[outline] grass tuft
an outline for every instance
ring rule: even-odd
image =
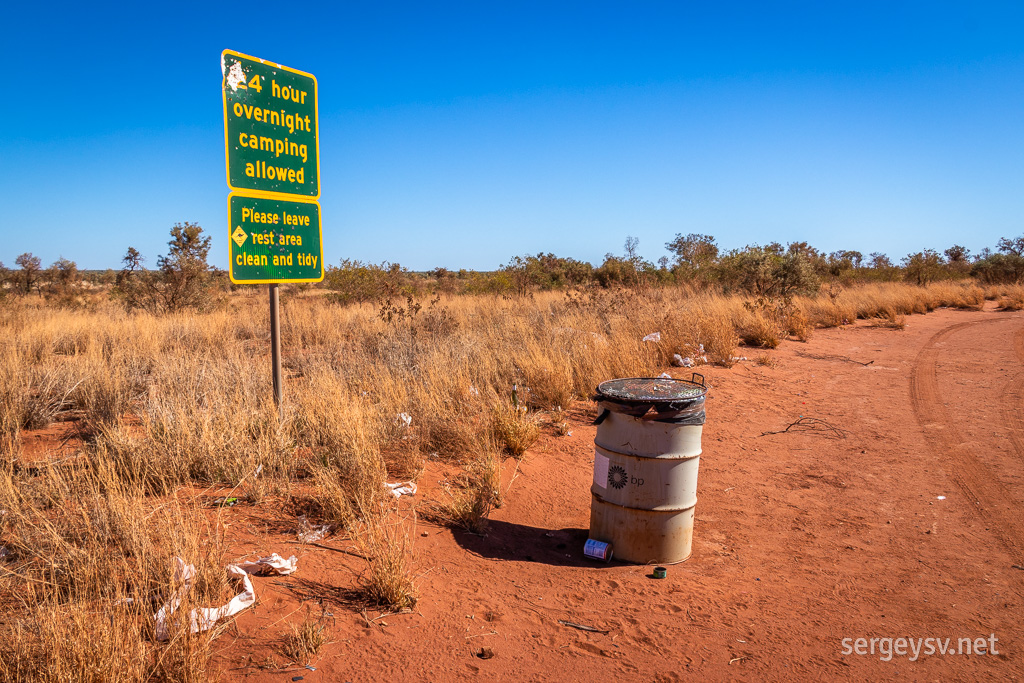
[[[312,618],[308,611],[300,624],[291,624],[284,638],[282,649],[283,654],[296,664],[306,665],[316,656],[327,642],[328,633],[326,624],[322,618]]]
[[[535,416],[530,414],[524,405],[518,406],[500,401],[492,408],[491,419],[491,427],[493,436],[504,448],[509,453],[516,457],[521,457],[525,452],[540,436],[540,430]]]
[[[475,463],[473,469],[454,484],[446,483],[444,499],[434,502],[428,514],[438,522],[451,526],[462,528],[472,533],[483,533],[487,526],[487,519],[492,509],[501,506],[500,475],[500,457],[490,448]]]
[[[368,558],[368,566],[361,578],[362,589],[367,599],[376,605],[397,610],[410,609],[416,605],[417,594],[411,573],[411,541],[401,521],[390,522],[380,514],[368,515],[360,530],[357,541],[362,551]]]

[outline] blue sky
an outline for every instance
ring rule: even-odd
[[[211,261],[226,268],[227,231],[220,56],[225,47],[314,73],[319,82],[324,260],[392,261],[419,271],[436,266],[492,270],[516,254],[549,252],[599,263],[606,252],[620,253],[627,234],[640,238],[639,253],[655,261],[676,232],[713,234],[722,247],[806,240],[824,250],[883,251],[897,260],[910,251],[962,244],[974,251],[1024,231],[1024,3],[600,3],[332,3],[311,11],[303,3],[109,5],[9,3],[3,11],[3,101],[0,122],[0,262],[30,250],[48,264],[63,254],[85,268],[115,267],[130,244],[156,263],[175,221],[197,221],[215,238]]]

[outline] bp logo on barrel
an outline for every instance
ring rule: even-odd
[[[623,467],[616,465],[610,468],[608,474],[608,483],[612,488],[621,489],[625,486],[628,481],[628,475]]]

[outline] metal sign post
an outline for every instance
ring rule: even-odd
[[[229,235],[229,277],[234,284],[269,284],[270,322],[273,392],[279,412],[283,416],[283,381],[281,357],[279,283],[310,283],[324,280],[320,194],[319,136],[317,83],[314,75],[226,49],[221,57],[225,131],[226,175],[230,193],[228,199]]]
[[[281,417],[283,417],[283,382],[281,358],[280,326],[279,321],[279,285],[272,282],[269,286],[270,316],[271,350],[272,360],[272,377],[274,397]]]

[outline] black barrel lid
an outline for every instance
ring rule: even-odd
[[[595,399],[630,405],[678,403],[688,403],[705,396],[708,388],[702,375],[695,372],[690,380],[666,378],[625,378],[606,381],[598,385]]]

